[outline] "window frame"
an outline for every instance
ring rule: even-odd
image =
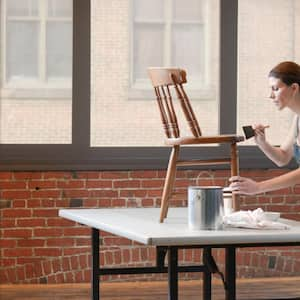
[[[72,109],[72,144],[68,145],[38,144],[0,144],[0,171],[11,171],[64,170],[68,171],[83,170],[125,170],[166,169],[170,147],[90,147],[90,64],[90,13],[91,0],[73,0],[73,67],[72,90],[73,94]],[[221,37],[220,46],[220,134],[226,134],[236,132],[237,92],[237,14],[238,0],[220,1],[221,18],[220,23]],[[266,159],[256,146],[240,146],[240,168],[269,168],[274,166],[270,161]],[[184,150],[181,156],[191,158],[200,154],[209,159],[224,154],[226,150],[223,145],[216,147],[192,147]],[[219,169],[227,169],[227,166],[215,166]]]

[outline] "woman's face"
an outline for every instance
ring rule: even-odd
[[[292,86],[289,86],[284,83],[280,79],[273,77],[269,77],[269,84],[271,91],[269,98],[270,97],[275,105],[278,109],[279,110],[281,110],[286,107],[290,107],[291,101],[293,97],[294,93]]]

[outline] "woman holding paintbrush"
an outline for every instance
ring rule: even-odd
[[[272,146],[266,139],[265,134],[265,130],[268,126],[260,124],[253,125],[255,141],[259,148],[264,152],[266,156],[279,166],[283,166],[289,163],[293,156],[300,166],[300,65],[290,61],[286,61],[279,64],[271,70],[268,77],[271,90],[270,98],[275,106],[280,110],[288,108],[294,112],[295,116],[291,127],[286,139],[280,147]],[[285,174],[265,181],[257,182],[251,179],[239,176],[234,176],[230,178],[230,187],[235,194],[245,194],[252,195],[288,187],[300,183],[300,168]]]

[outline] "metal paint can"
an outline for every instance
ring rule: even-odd
[[[224,205],[223,202],[223,188],[219,186],[189,186],[188,189],[188,223],[189,229],[194,230],[219,230],[223,228]]]

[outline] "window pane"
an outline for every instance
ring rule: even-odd
[[[6,35],[3,39],[5,49],[3,67],[4,73],[0,75],[3,80],[0,91],[0,144],[68,144],[72,142],[72,103],[70,81],[61,76],[71,76],[71,67],[72,49],[71,45],[72,37],[71,23],[62,22],[53,23],[46,28],[46,19],[42,22],[28,20],[24,21],[16,20],[12,21],[3,14],[4,20],[8,20],[6,24]],[[59,84],[47,81],[47,67],[52,78],[60,78]],[[44,9],[40,16],[46,16],[46,7],[41,5]]]
[[[8,81],[17,79],[18,80],[25,78],[36,78],[38,75],[38,62],[39,52],[38,48],[39,42],[39,22],[18,22],[12,21],[7,23],[7,37],[6,39],[7,43],[6,47],[7,59],[7,66],[6,75]]]
[[[133,1],[134,15],[134,19],[158,20],[162,20],[164,14],[165,0],[150,0],[152,1],[146,0],[135,0]]]
[[[71,18],[72,16],[72,0],[48,0],[48,16],[51,17],[66,17]]]
[[[158,25],[154,26],[144,25],[140,25],[135,29],[134,36],[134,72],[134,81],[140,79],[144,79],[148,78],[146,73],[147,67],[152,66],[163,66],[163,27]],[[157,45],[154,48],[153,45]]]
[[[65,77],[71,77],[72,67],[72,24],[68,22],[48,22],[47,27],[47,76],[52,78]]]
[[[240,0],[239,5],[239,51],[238,98],[237,127],[240,133],[242,133],[241,126],[259,123],[271,126],[266,131],[267,138],[271,144],[281,144],[288,132],[292,118],[290,110],[278,111],[269,98],[268,73],[279,62],[287,60],[300,61],[300,33],[299,29],[300,11],[300,5],[299,1],[287,0]],[[243,145],[254,144],[254,140],[250,139]],[[280,26],[277,24],[280,19]]]
[[[39,7],[38,6],[38,0],[8,0],[6,1],[7,9],[7,14],[9,17],[12,16],[38,16]]]
[[[177,21],[202,21],[203,19],[204,0],[184,0],[186,1],[178,0],[174,0],[174,19]]]
[[[185,68],[190,76],[199,80],[203,80],[204,64],[204,46],[203,27],[198,25],[173,25],[172,44],[172,65],[177,66],[181,66]]]
[[[91,106],[91,145],[95,147],[118,146],[122,147],[139,146],[164,146],[164,134],[154,93],[151,83],[146,73],[147,66],[171,65],[172,35],[171,26],[156,22],[146,21],[146,16],[138,22],[134,22],[134,11],[130,13],[129,1],[123,1],[121,6],[119,0],[92,0],[92,51],[91,60],[92,64],[91,77],[92,81]],[[205,53],[204,68],[205,80],[197,80],[194,87],[201,92],[194,95],[189,93],[195,113],[198,118],[203,134],[212,135],[218,133],[219,79],[219,0],[209,0],[208,5],[206,18],[208,22],[205,28],[205,41],[201,38],[202,33],[197,26],[184,26],[180,27],[178,39],[184,39],[181,43],[188,43],[187,51],[191,52],[192,59],[185,55],[185,61],[179,58],[183,50],[176,41],[175,45],[177,61],[184,67],[189,66],[187,77],[189,84],[193,75],[201,73],[191,64],[195,63],[199,69],[202,53]],[[148,5],[161,9],[161,1],[142,1],[138,0],[131,3],[139,5]],[[134,87],[137,94],[136,98],[129,98]],[[194,60],[195,54],[199,49],[201,43],[202,50]],[[173,3],[171,0],[165,3]],[[134,85],[132,85],[132,73]],[[151,13],[147,10],[147,15]],[[186,122],[183,123],[186,128]]]

